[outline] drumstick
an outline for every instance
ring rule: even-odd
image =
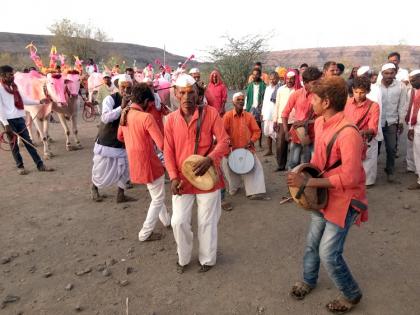
[[[177,187],[178,190],[181,189],[183,182],[181,179]]]
[[[286,198],[281,201],[280,200],[280,205],[282,205],[288,202],[294,198],[290,197],[287,197],[289,198]]]

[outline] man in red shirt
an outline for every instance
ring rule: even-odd
[[[288,173],[288,186],[301,187],[328,188],[328,201],[325,209],[310,212],[312,217],[309,229],[303,262],[303,282],[299,282],[294,285],[290,293],[292,297],[301,300],[316,287],[320,265],[321,261],[333,281],[343,296],[325,305],[329,311],[342,314],[352,309],[362,299],[362,293],[345,262],[342,255],[347,234],[352,224],[367,220],[367,204],[365,184],[365,175],[362,164],[362,155],[363,141],[357,129],[344,115],[343,111],[347,100],[347,91],[346,82],[340,77],[332,77],[330,78],[323,78],[312,87],[313,97],[313,109],[318,118],[315,124],[315,149],[311,163],[326,173],[320,178],[312,178],[308,180],[300,173]],[[331,154],[327,157],[327,146],[334,137],[337,136],[331,147]]]
[[[197,209],[199,252],[200,272],[207,272],[216,263],[217,243],[217,227],[221,212],[221,194],[220,190],[224,185],[220,169],[221,158],[229,152],[229,139],[223,126],[223,122],[215,108],[207,105],[202,105],[202,109],[198,109],[199,100],[196,82],[192,77],[186,74],[181,74],[175,84],[176,97],[180,103],[179,109],[168,115],[164,135],[164,160],[171,182],[173,214],[171,223],[173,230],[178,252],[177,272],[183,273],[190,261],[193,245],[193,234],[191,228],[191,213],[195,201],[197,201]],[[193,186],[181,172],[183,162],[192,154],[197,154],[206,157],[202,161],[196,164],[194,171],[196,176],[203,176],[211,166],[215,167],[220,178],[211,191],[203,191]],[[200,115],[201,110],[200,128],[197,127]],[[199,138],[196,137],[197,129],[200,129]]]
[[[162,164],[157,156],[154,146],[154,143],[161,151],[163,148],[163,137],[155,120],[151,114],[147,113],[147,108],[154,105],[154,96],[146,83],[140,83],[132,88],[132,104],[123,111],[117,136],[119,141],[125,144],[128,158],[131,182],[141,184],[146,184],[152,200],[149,207],[146,219],[139,234],[139,241],[152,241],[161,239],[161,233],[152,233],[159,217],[164,226],[170,227],[170,216],[164,203],[165,200],[164,171]]]
[[[285,137],[286,141],[290,142],[290,156],[288,165],[288,169],[292,169],[296,166],[300,164],[301,160],[304,162],[309,162],[313,146],[313,140],[314,136],[313,132],[314,116],[311,103],[312,99],[311,90],[311,85],[322,76],[322,74],[317,67],[309,67],[304,71],[302,75],[304,87],[293,92],[290,96],[285,108],[282,113],[282,126],[284,129]],[[305,137],[310,137],[309,143],[302,144],[302,140],[298,137],[297,128],[304,128],[305,132]],[[295,110],[295,121],[289,130],[288,118],[294,108]]]
[[[348,99],[344,112],[347,119],[348,119],[357,126],[364,141],[364,147],[365,151],[363,165],[366,175],[366,186],[371,186],[375,184],[377,172],[378,143],[375,137],[377,135],[380,110],[379,105],[366,97],[370,90],[371,85],[370,80],[366,75],[361,77],[355,77],[353,81],[353,97]]]

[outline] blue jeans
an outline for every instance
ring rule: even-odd
[[[38,154],[36,150],[31,146],[28,143],[32,144],[27,127],[26,126],[24,118],[16,118],[14,119],[8,119],[9,125],[13,131],[19,134],[22,138],[28,142],[23,141],[25,147],[28,152],[36,165],[38,169],[43,166],[43,162],[41,158]],[[23,160],[19,150],[18,144],[11,145],[12,153],[14,159],[16,163],[17,168],[23,168],[24,166]]]
[[[311,156],[313,148],[313,144],[306,145],[304,146],[300,144],[292,142],[290,142],[290,154],[288,166],[289,171],[301,163],[301,154],[303,157],[302,156],[303,163],[309,163],[311,159]]]
[[[304,282],[310,286],[315,287],[317,282],[320,264],[322,262],[329,276],[333,281],[336,286],[343,294],[347,299],[352,300],[361,296],[361,291],[358,285],[354,279],[342,256],[345,240],[349,230],[357,218],[358,212],[350,207],[345,222],[345,227],[342,228],[324,219],[321,213],[313,211],[306,245],[303,263],[304,270],[303,274]]]

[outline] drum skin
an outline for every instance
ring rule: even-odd
[[[233,150],[230,154],[228,158],[228,164],[230,169],[235,173],[240,175],[244,175],[252,171],[255,165],[255,160],[254,156],[252,152],[246,149],[240,148]]]
[[[193,170],[194,166],[199,162],[206,158],[199,155],[192,155],[185,159],[182,165],[182,170],[181,168],[182,173],[185,177],[194,187],[204,191],[212,190],[218,181],[218,176],[213,166],[211,166],[203,176],[196,176]]]

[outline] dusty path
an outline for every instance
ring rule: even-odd
[[[0,302],[9,296],[10,302],[0,309],[0,314],[42,314],[55,315],[80,313],[85,314],[126,314],[126,299],[128,298],[130,315],[157,314],[328,314],[324,306],[330,299],[337,296],[337,291],[322,269],[318,288],[303,302],[296,302],[288,296],[289,287],[300,278],[302,254],[309,218],[309,214],[290,203],[280,207],[279,202],[286,193],[284,176],[274,172],[274,158],[262,158],[271,201],[247,201],[242,193],[230,199],[236,207],[231,213],[223,212],[219,226],[219,253],[217,266],[206,274],[197,274],[197,253],[195,249],[190,269],[183,276],[175,273],[176,248],[171,231],[159,226],[165,237],[162,241],[142,244],[137,240],[137,234],[145,217],[149,196],[144,186],[135,187],[128,194],[140,198],[138,202],[120,206],[114,203],[115,189],[105,190],[109,197],[103,203],[92,203],[89,198],[89,184],[93,139],[96,133],[96,123],[81,123],[81,140],[85,149],[66,153],[61,125],[51,125],[51,134],[57,141],[51,148],[57,155],[49,164],[58,170],[51,174],[39,174],[25,152],[24,158],[31,173],[26,176],[17,176],[9,152],[0,151],[0,259]],[[347,242],[346,257],[366,296],[353,314],[388,315],[401,314],[420,314],[418,299],[420,295],[420,252],[418,243],[420,239],[420,192],[409,192],[405,188],[416,179],[414,175],[405,173],[401,157],[398,162],[400,186],[386,184],[381,160],[378,185],[369,191],[370,221],[359,228],[352,228]],[[14,303],[12,295],[20,298]],[[167,199],[170,206],[169,189]],[[70,283],[71,290],[65,290]]]

